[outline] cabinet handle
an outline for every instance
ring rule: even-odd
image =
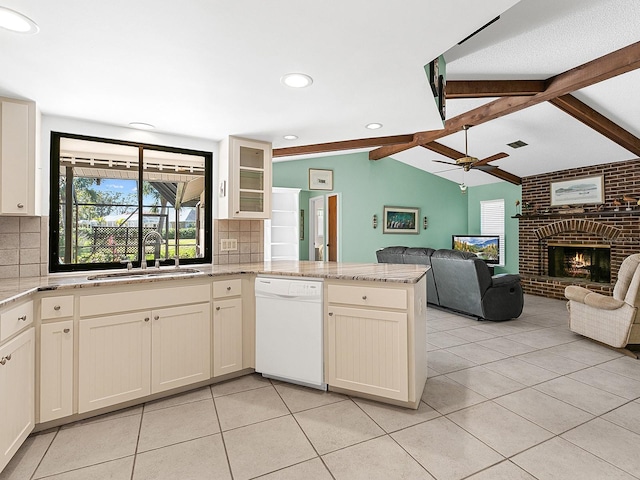
[[[27,316],[26,314],[20,317],[18,317],[18,320],[21,321],[25,321],[27,320]]]
[[[63,328],[63,331],[65,334],[70,332],[70,329],[69,328],[65,328],[64,330]]]
[[[333,312],[329,312],[328,314],[329,316],[333,316]]]
[[[24,208],[24,204],[20,203],[19,204],[18,202],[17,207],[21,209]]]
[[[6,357],[2,357],[0,360],[0,365],[5,365],[7,361]]]
[[[5,357],[7,361],[10,361],[12,357],[12,354],[10,354]]]
[[[219,311],[221,307],[217,306],[216,309],[216,311]]]
[[[149,317],[145,317],[144,320],[145,322],[149,322],[150,318]]]
[[[61,308],[61,306],[59,305],[55,305],[54,308],[55,311],[59,311]]]
[[[364,294],[362,297],[363,300],[366,300],[367,298],[366,294],[365,296]]]
[[[155,315],[154,318],[154,320],[157,320],[155,321],[159,320],[160,316],[159,318],[159,315]]]
[[[231,286],[229,286],[225,289],[228,291],[231,291]]]

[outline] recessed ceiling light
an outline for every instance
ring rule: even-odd
[[[35,34],[39,31],[39,27],[33,20],[18,12],[4,7],[0,7],[0,27],[4,28],[13,32],[28,34]]]
[[[151,130],[156,129],[154,125],[142,122],[130,122],[129,125],[130,127],[143,130]]]
[[[383,125],[380,123],[371,123],[366,125],[366,128],[369,129],[375,130],[376,129],[382,128]]]
[[[282,137],[286,140],[294,140],[298,139],[298,136],[294,135],[285,135]]]
[[[313,79],[308,75],[301,73],[288,73],[281,78],[281,82],[285,85],[294,88],[304,88],[311,85],[313,83]]]

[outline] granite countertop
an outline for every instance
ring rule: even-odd
[[[39,291],[58,290],[93,287],[148,283],[205,277],[212,277],[237,274],[258,274],[329,279],[370,281],[398,283],[416,283],[424,276],[429,267],[424,265],[375,263],[347,263],[296,261],[276,261],[272,262],[249,263],[230,265],[190,265],[182,268],[196,269],[196,273],[150,277],[126,277],[88,280],[88,278],[101,272],[90,272],[53,275],[42,277],[0,280],[0,308]],[[118,270],[111,270],[106,273],[113,273]]]

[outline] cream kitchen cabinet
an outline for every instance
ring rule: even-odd
[[[80,414],[89,411],[145,396],[151,394],[151,311],[116,315],[107,315],[89,319],[81,319],[79,326],[79,396],[78,409]]]
[[[35,407],[35,330],[33,326],[0,347],[0,400],[1,404],[0,413],[0,472],[3,469],[22,444],[34,427]]]
[[[80,321],[79,362],[79,413],[89,411],[205,380],[210,379],[210,324],[210,303],[199,304],[117,315],[104,316]]]
[[[156,393],[201,381],[208,380],[211,376],[211,329],[210,306],[209,302],[194,305],[182,306],[152,311],[151,358],[151,393]]]
[[[243,366],[243,313],[241,279],[215,281],[213,285],[214,299],[213,322],[213,373],[214,377],[242,370]]]
[[[49,323],[43,323],[40,328],[40,391],[39,422],[43,423],[73,414],[73,368],[74,352],[73,319]]]
[[[270,143],[234,137],[229,137],[220,142],[218,177],[218,203],[217,218],[224,219],[266,219],[271,217],[272,165],[272,148]]]
[[[377,399],[384,399],[398,404],[417,408],[426,380],[426,287],[424,278],[415,284],[368,282],[327,281],[325,290],[326,300],[326,336],[325,355],[326,381],[330,389]]]
[[[114,292],[80,296],[79,305],[79,340],[78,413],[94,410],[211,378],[211,319],[210,310],[211,284],[204,283],[154,289],[134,287],[128,290],[120,289]]]
[[[18,100],[0,97],[0,214],[11,215],[40,215],[40,173],[37,162],[39,162],[38,141],[38,134],[39,124],[38,113],[34,102]]]

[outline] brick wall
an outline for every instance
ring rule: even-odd
[[[524,211],[519,223],[519,243],[520,247],[519,268],[524,291],[531,294],[553,298],[564,299],[564,289],[567,285],[580,283],[592,290],[607,294],[611,294],[621,262],[631,253],[640,253],[640,207],[634,204],[631,212],[625,211],[627,204],[623,202],[618,212],[614,212],[613,201],[627,195],[640,198],[640,159],[566,170],[523,178],[522,191],[522,201],[532,204],[532,209]],[[588,283],[555,279],[547,276],[547,247],[549,243],[576,244],[594,244],[609,245],[611,249],[611,284]],[[559,214],[559,207],[550,207],[550,183],[595,175],[604,175],[605,204],[599,212],[596,206],[584,205],[585,214]]]

